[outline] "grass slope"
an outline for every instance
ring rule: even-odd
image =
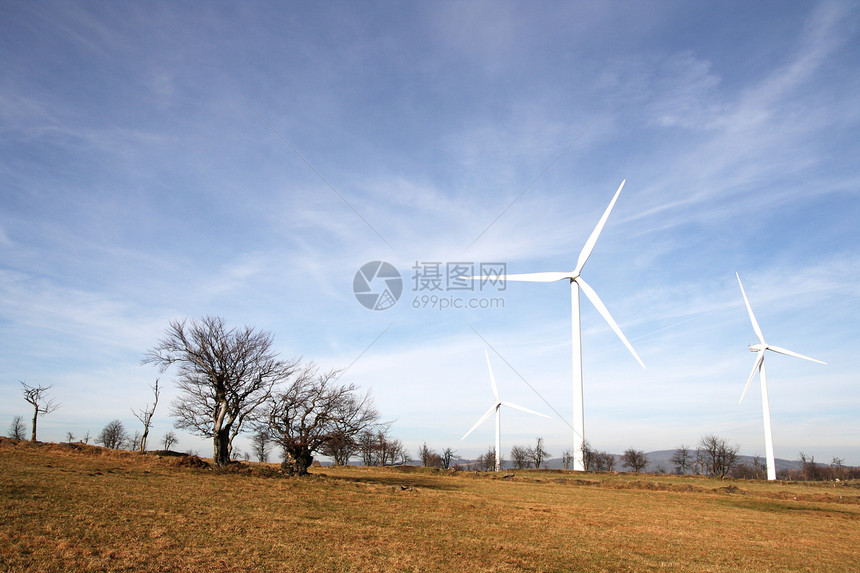
[[[860,490],[852,484],[726,482],[692,477],[577,474],[562,471],[516,472],[513,477],[409,468],[315,468],[316,474],[305,478],[267,478],[250,469],[232,473],[180,466],[188,460],[105,450],[90,446],[2,441],[0,449],[0,571],[260,570],[265,571],[420,571],[450,569],[477,571],[638,571],[656,569],[671,571],[851,571],[860,561]]]

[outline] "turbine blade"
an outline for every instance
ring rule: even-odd
[[[645,370],[646,367],[611,315],[596,293],[580,276],[575,279],[587,297],[628,349],[634,357]]]
[[[764,355],[764,350],[760,350],[754,363],[754,365],[743,392],[739,401],[739,405],[741,404],[744,397],[748,390],[753,379],[763,363]]]
[[[490,379],[492,387],[493,392],[497,403],[501,400],[500,399],[496,383],[489,358],[488,352],[485,348],[485,354],[489,372]]]
[[[537,272],[539,273],[508,274],[504,277],[507,281],[524,282],[553,282],[565,279],[571,279],[573,275],[569,272]]]
[[[507,402],[500,402],[501,405],[512,408],[517,409],[529,413],[543,417],[551,419],[551,417],[547,415],[528,409],[513,403]]]
[[[492,415],[499,405],[498,401],[497,403],[492,406],[474,425],[460,440],[463,440]]]
[[[814,362],[821,364],[826,364],[828,363],[794,352],[780,347],[772,346],[768,346],[767,348],[775,352],[786,355],[795,357]]]
[[[749,315],[753,328],[761,344],[766,344],[764,340],[762,332],[756,319],[753,312],[747,296],[742,285],[741,281],[737,272],[736,274]]]
[[[569,272],[538,272],[536,273],[512,274],[503,275],[506,281],[525,282],[553,282],[565,279],[569,279],[573,278],[573,274]],[[499,278],[494,276],[460,276],[459,279],[466,280],[475,280],[494,279]]]
[[[625,178],[621,183],[610,203],[586,242],[581,252],[573,274],[578,275],[586,263],[592,252],[598,238],[607,220],[626,181]]]

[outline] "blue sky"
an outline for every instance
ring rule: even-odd
[[[598,450],[669,449],[716,432],[752,455],[764,453],[759,387],[737,405],[755,356],[745,348],[756,340],[735,278],[740,274],[767,341],[825,361],[825,366],[771,354],[767,361],[776,457],[795,459],[800,449],[827,463],[835,455],[860,465],[860,294],[858,123],[860,9],[852,2],[305,3],[145,3],[3,2],[0,6],[0,354],[0,423],[28,413],[17,380],[50,386],[63,407],[40,422],[42,440],[96,432],[114,417],[136,429],[130,409],[144,406],[158,371],[139,362],[172,320],[210,314],[272,332],[282,357],[302,356],[327,368],[349,368],[342,379],[371,389],[393,431],[414,453],[422,442],[470,457],[484,451],[494,440],[491,422],[459,441],[492,400],[483,351],[490,350],[502,398],[554,416],[550,421],[511,411],[503,414],[503,452],[542,436],[554,457],[571,446],[570,303],[567,284],[509,283],[502,293],[469,293],[468,298],[501,298],[500,309],[423,309],[412,281],[416,262],[505,262],[509,273],[572,269],[581,248],[622,179],[628,180],[584,273],[649,368],[642,370],[586,299],[582,299],[586,436]],[[371,260],[389,261],[403,274],[404,294],[393,308],[374,312],[359,305],[351,290],[357,268]],[[157,438],[172,428],[168,404],[177,394],[168,374],[154,432]],[[209,442],[181,433],[179,447],[210,455]]]

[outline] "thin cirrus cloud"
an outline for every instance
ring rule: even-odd
[[[54,414],[59,439],[64,426],[93,429],[140,404],[123,404],[120,392],[101,410],[87,406],[86,420],[75,420],[76,388],[127,384],[129,396],[145,401],[153,372],[137,364],[171,319],[214,314],[274,331],[281,354],[306,356],[334,369],[350,366],[344,378],[374,389],[395,430],[410,446],[424,442],[476,455],[492,436],[454,445],[487,397],[483,350],[490,344],[498,353],[498,377],[513,401],[543,411],[543,397],[561,414],[570,414],[569,293],[566,285],[509,285],[505,291],[468,294],[504,299],[504,308],[458,312],[424,309],[412,276],[417,262],[504,261],[510,273],[569,269],[619,181],[628,182],[586,268],[586,276],[650,369],[643,373],[586,301],[582,313],[588,431],[599,449],[645,448],[665,449],[717,428],[752,453],[762,440],[755,404],[739,410],[735,401],[749,370],[751,330],[733,274],[739,271],[769,339],[828,361],[828,367],[774,365],[773,410],[776,456],[791,457],[820,438],[822,455],[842,455],[860,464],[860,453],[841,437],[859,433],[843,406],[859,404],[848,382],[858,367],[852,353],[856,332],[857,165],[856,64],[849,47],[856,44],[857,9],[849,3],[824,2],[791,8],[744,5],[743,26],[722,7],[541,6],[525,11],[515,3],[448,3],[390,9],[308,6],[233,14],[223,7],[148,9],[61,4],[4,9],[0,50],[9,69],[0,81],[0,166],[4,181],[0,228],[0,359],[10,378],[0,380],[4,416],[14,415],[17,378],[54,384],[67,408]],[[351,290],[355,269],[370,260],[389,260],[404,274],[404,297],[391,311],[371,313],[356,303]],[[540,431],[555,455],[568,446],[569,429],[563,421],[505,420],[513,438],[530,441]],[[802,420],[806,404],[810,420],[833,419],[827,433]],[[823,390],[812,398],[805,386],[812,380]]]

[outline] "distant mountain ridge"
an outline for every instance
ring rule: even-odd
[[[646,452],[648,463],[642,471],[644,473],[657,473],[676,474],[676,469],[671,459],[674,455],[675,449]],[[784,470],[799,470],[803,466],[799,460],[790,460],[775,458],[775,464],[777,473]],[[543,466],[548,469],[564,469],[561,457],[548,459]],[[741,464],[752,466],[756,456],[744,455],[738,454],[734,467]],[[616,460],[615,471],[622,472],[631,471],[620,462],[621,454],[612,454]],[[452,464],[464,465],[475,462],[475,460],[465,459],[452,460]],[[502,465],[503,469],[510,469],[514,467],[510,460],[504,459]],[[765,465],[764,456],[758,456],[760,464]],[[693,454],[696,449],[692,449]]]

